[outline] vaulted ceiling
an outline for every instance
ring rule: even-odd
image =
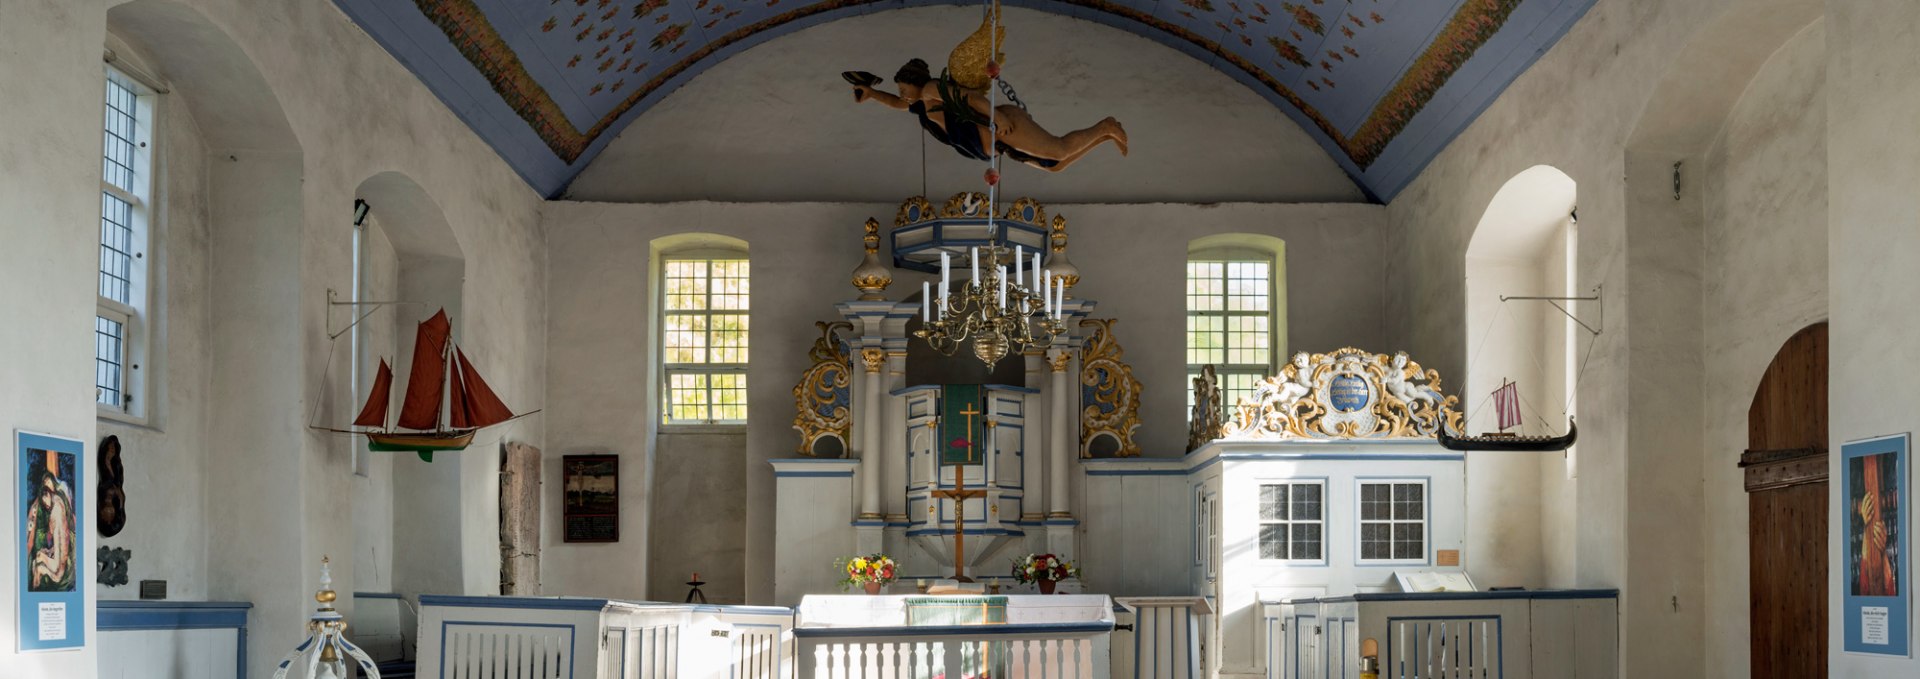
[[[1272,102],[1317,140],[1372,198],[1388,201],[1588,9],[1594,0],[1002,0],[1007,4],[1085,19],[1130,31],[1178,49],[1234,78]],[[342,9],[413,72],[543,195],[556,198],[614,137],[645,110],[711,65],[779,35],[835,19],[912,6],[970,4],[929,0],[335,0]],[[955,26],[956,41],[972,27]]]

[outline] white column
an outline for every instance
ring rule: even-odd
[[[1022,484],[1025,490],[1020,521],[1035,523],[1044,520],[1047,507],[1045,478],[1051,442],[1045,403],[1045,389],[1039,388],[1025,396],[1023,413],[1024,435],[1022,444],[1023,456]],[[1022,354],[1026,372],[1024,384],[1034,387],[1043,387],[1047,372],[1044,351]]]
[[[861,498],[859,520],[879,520],[884,517],[880,491],[882,468],[881,460],[885,448],[880,439],[883,394],[881,379],[885,364],[885,351],[877,346],[861,349],[861,357],[865,370],[860,397],[860,414],[857,421],[863,446],[860,462]]]
[[[1070,351],[1063,348],[1049,350],[1048,358],[1051,377],[1049,386],[1051,404],[1049,408],[1049,429],[1053,443],[1048,454],[1050,460],[1048,502],[1049,518],[1067,518],[1071,516],[1069,498],[1069,477],[1074,451],[1074,435],[1077,428],[1071,416],[1067,367],[1071,357]]]
[[[906,414],[905,399],[892,393],[904,386],[905,352],[901,350],[889,350],[881,385],[883,406],[882,438],[869,444],[881,455],[894,462],[882,464],[884,474],[881,480],[883,510],[889,522],[906,522],[906,509],[904,489],[908,484],[906,464]]]

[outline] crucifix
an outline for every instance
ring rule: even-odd
[[[959,582],[974,582],[965,575],[964,540],[964,503],[966,499],[984,497],[987,492],[977,489],[969,490],[964,487],[964,466],[973,462],[974,443],[971,439],[972,435],[972,417],[981,413],[968,403],[960,412],[966,419],[967,438],[954,441],[953,445],[966,449],[966,462],[953,465],[955,481],[951,489],[936,490],[931,494],[935,497],[954,500],[955,506],[955,518],[954,579]]]

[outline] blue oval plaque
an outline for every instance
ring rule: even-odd
[[[1329,380],[1328,387],[1330,391],[1328,403],[1338,412],[1354,412],[1364,409],[1371,400],[1370,388],[1365,378],[1350,374],[1336,374]]]

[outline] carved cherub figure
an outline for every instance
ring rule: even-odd
[[[1430,407],[1437,408],[1439,404],[1439,396],[1434,390],[1415,384],[1407,377],[1409,358],[1405,352],[1396,352],[1382,382],[1384,388],[1390,395],[1406,404],[1411,410],[1417,402],[1426,402]]]
[[[1284,412],[1291,412],[1292,405],[1312,391],[1312,385],[1309,355],[1303,351],[1292,356],[1293,374],[1280,382],[1274,390],[1270,397],[1275,409]]]

